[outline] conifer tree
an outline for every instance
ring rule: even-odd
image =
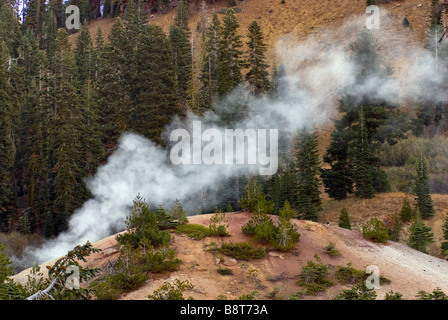
[[[252,92],[256,95],[263,93],[268,93],[270,85],[268,78],[267,64],[265,61],[266,45],[263,43],[264,37],[260,27],[256,21],[253,21],[250,25],[248,30],[247,57],[245,64],[245,67],[250,68],[246,74],[245,79],[249,84]]]
[[[322,204],[320,187],[321,183],[320,176],[320,164],[318,146],[317,135],[315,131],[308,132],[306,129],[299,132],[297,138],[295,158],[296,156],[297,182],[298,186],[297,203],[297,207],[300,218],[304,219],[317,221],[318,217],[318,213],[322,208]]]
[[[53,136],[52,143],[52,163],[51,186],[53,197],[52,211],[56,214],[57,233],[67,229],[67,223],[70,215],[85,199],[86,192],[80,167],[82,148],[80,141],[80,132],[79,127],[81,110],[77,87],[76,61],[68,39],[68,33],[63,29],[59,29],[56,44],[56,50],[52,62],[54,72],[52,76],[50,90],[52,113],[50,128]]]
[[[412,218],[412,214],[413,214],[411,206],[408,198],[406,196],[403,200],[402,207],[400,211],[400,219],[405,222],[409,222]]]
[[[419,158],[417,166],[417,176],[415,184],[415,193],[417,202],[416,207],[419,211],[423,219],[426,219],[434,215],[434,211],[432,198],[431,198],[429,181],[428,170],[426,161],[422,154]]]
[[[411,233],[408,240],[408,245],[417,250],[422,252],[427,253],[427,245],[428,245],[434,242],[433,238],[433,234],[430,227],[426,226],[422,219],[420,212],[416,209],[416,215],[415,220],[411,228]]]
[[[135,53],[135,59],[133,73],[134,79],[138,79],[132,87],[133,106],[132,129],[141,134],[160,144],[164,143],[161,135],[165,126],[170,123],[175,115],[182,115],[183,111],[180,107],[179,100],[176,92],[175,69],[171,59],[170,60],[171,53],[167,38],[161,27],[154,25],[146,25],[143,29],[140,35],[140,43]]]
[[[94,58],[94,50],[92,41],[88,26],[85,21],[81,26],[78,36],[76,40],[76,46],[74,51],[75,55],[79,78],[79,82],[81,85],[86,84],[88,80],[92,80],[94,76],[92,73],[94,70],[95,63]]]
[[[190,13],[189,5],[189,1],[187,0],[180,0],[178,4],[177,12],[175,18],[175,24],[182,29],[183,29],[186,34],[189,34],[190,30],[188,25],[189,21],[189,11]]]
[[[347,208],[344,206],[343,206],[340,211],[340,213],[338,225],[339,227],[351,230],[352,227],[351,226],[350,220]]]
[[[8,212],[14,204],[15,195],[14,180],[15,157],[14,126],[15,121],[14,114],[15,105],[12,94],[13,90],[9,80],[11,75],[8,73],[8,69],[10,56],[8,48],[3,40],[0,38],[0,126],[0,209],[2,212],[0,220],[2,230],[7,222]]]
[[[221,33],[221,23],[216,13],[213,14],[211,22],[205,33],[204,56],[200,77],[199,78],[201,85],[200,91],[201,91],[202,98],[209,108],[218,92],[217,82],[218,74],[218,51]]]
[[[100,117],[103,135],[103,143],[109,151],[106,153],[110,153],[114,148],[120,135],[125,131],[129,129],[129,120],[131,112],[131,108],[129,100],[130,70],[130,57],[132,57],[129,40],[127,36],[125,28],[119,16],[115,21],[108,37],[109,42],[102,47],[97,47],[96,51],[98,55],[99,62],[98,67],[98,85]]]
[[[145,9],[144,8],[144,2],[141,0],[131,0],[126,7],[126,10],[124,15],[123,20],[128,37],[129,43],[130,43],[130,47],[135,48],[138,43],[138,36],[142,29],[147,24],[149,19]]]
[[[180,97],[183,106],[186,107],[187,97],[187,93],[192,82],[192,53],[190,41],[188,39],[188,34],[182,25],[172,24],[170,27],[168,39],[171,47],[172,59],[175,71],[175,77],[178,96]]]
[[[353,171],[354,169],[355,194],[357,197],[364,198],[374,198],[374,190],[372,182],[372,172],[370,162],[370,160],[372,157],[370,150],[365,123],[364,113],[362,108],[359,115],[360,120],[358,137],[357,138],[357,143],[355,151],[354,162]]]
[[[323,159],[331,167],[322,171],[322,177],[327,192],[333,199],[342,199],[353,192],[353,169],[355,152],[352,147],[360,145],[355,142],[358,137],[359,128],[359,111],[363,109],[365,124],[365,129],[370,149],[369,159],[365,159],[371,166],[371,183],[375,192],[384,192],[390,189],[386,173],[380,168],[382,160],[374,156],[376,148],[384,142],[392,144],[402,137],[406,128],[395,106],[389,104],[378,96],[375,92],[378,88],[364,90],[362,95],[353,94],[353,88],[349,87],[339,102],[338,110],[342,115],[340,119],[335,120],[335,129],[332,135],[332,140]],[[391,76],[390,68],[385,64],[380,51],[380,47],[370,31],[366,29],[357,36],[356,40],[348,46],[350,61],[356,65],[355,86],[366,88],[365,82],[372,78],[387,78]]]
[[[286,97],[288,93],[288,84],[286,72],[285,67],[282,63],[278,67],[276,63],[273,66],[271,83],[270,87],[269,96],[274,100],[281,99],[282,97]]]
[[[238,34],[239,25],[232,9],[229,9],[223,19],[223,23],[222,27],[220,40],[218,45],[217,86],[218,93],[221,97],[227,94],[234,88],[240,84],[243,78],[241,72],[242,60],[241,56],[242,52],[240,48],[242,47],[241,35]]]
[[[441,245],[441,250],[443,255],[447,255],[448,253],[448,214],[447,212],[445,219],[444,224],[442,228],[443,234],[443,239],[446,240],[442,242]]]

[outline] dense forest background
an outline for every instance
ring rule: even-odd
[[[5,0],[0,4],[0,231],[5,233],[14,231],[51,238],[66,230],[71,214],[91,197],[83,179],[93,175],[114,151],[121,134],[126,131],[136,132],[164,147],[168,146],[162,135],[164,128],[176,117],[185,117],[188,112],[200,115],[210,111],[218,115],[222,125],[230,126],[247,115],[247,99],[259,96],[275,99],[291,89],[281,62],[269,64],[266,58],[266,46],[260,26],[254,20],[246,31],[240,29],[233,2],[229,0],[229,9],[222,14],[203,15],[196,29],[191,31],[188,23],[190,7],[202,5],[197,1],[179,0],[175,17],[167,33],[159,26],[149,23],[148,15],[167,11],[170,2],[166,0],[143,1],[55,0],[47,1],[31,0],[20,3]],[[318,128],[292,133],[282,141],[280,167],[274,176],[259,179],[267,198],[274,203],[275,214],[287,199],[299,218],[317,220],[321,209],[323,192],[336,201],[351,196],[370,198],[379,192],[398,191],[414,194],[419,185],[428,185],[433,193],[448,193],[447,104],[433,102],[432,96],[447,89],[441,85],[412,103],[416,112],[411,114],[368,93],[361,97],[345,94],[339,100],[340,119],[335,120],[330,144],[326,150],[318,150]],[[223,183],[218,190],[202,190],[200,199],[184,204],[190,213],[207,213],[219,209],[227,211],[239,210],[240,199],[248,180],[247,176],[234,176]],[[393,77],[393,71],[383,60],[380,47],[371,33],[365,29],[347,49],[349,58],[361,67],[357,75],[361,83],[368,76]],[[435,31],[441,36],[440,4],[435,0],[432,9],[427,49],[436,54],[433,42]],[[106,39],[100,30],[91,35],[87,26],[90,21],[101,17],[116,17],[110,33]],[[65,8],[72,4],[79,6],[82,24],[80,30],[67,30]],[[245,87],[245,94],[224,109],[219,108],[220,102],[237,87]],[[437,48],[441,75],[445,78],[448,53],[444,45]],[[68,36],[78,31],[75,47],[71,47]],[[200,43],[191,42],[193,32],[200,34]]]

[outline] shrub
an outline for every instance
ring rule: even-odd
[[[384,298],[384,300],[403,300],[403,298],[402,294],[401,294],[397,292],[393,292],[392,290],[387,293],[386,294]]]
[[[432,293],[428,293],[424,291],[419,291],[418,295],[415,297],[419,300],[448,300],[448,296],[439,288],[436,288]]]
[[[155,273],[162,272],[173,271],[177,270],[182,260],[175,257],[175,250],[171,248],[165,247],[157,250],[150,250],[144,253],[141,259],[141,263],[145,266],[146,271]]]
[[[210,229],[212,234],[215,236],[230,236],[229,232],[227,230],[229,226],[226,220],[226,214],[220,210],[216,210],[216,212],[210,219],[209,229]]]
[[[232,269],[226,268],[218,268],[217,271],[219,274],[224,275],[232,275],[233,273]]]
[[[366,275],[362,270],[357,269],[353,267],[352,266],[351,262],[350,262],[345,266],[339,266],[335,272],[335,276],[341,284],[356,284],[360,282],[365,280],[367,276]]]
[[[345,289],[340,291],[334,298],[334,300],[375,300],[377,295],[373,288],[372,289],[368,289],[365,284],[364,282],[360,282],[354,286],[350,289]]]
[[[176,199],[175,203],[173,205],[168,212],[168,215],[173,219],[177,221],[181,224],[188,223],[188,219],[186,215],[186,213],[181,204],[179,200]]]
[[[288,201],[286,200],[283,206],[279,211],[279,221],[278,225],[276,229],[277,233],[276,239],[274,245],[275,249],[282,251],[288,251],[295,247],[296,243],[300,241],[300,235],[297,231],[297,227],[295,224],[291,223],[290,219],[295,216],[295,211],[291,207]]]
[[[267,252],[266,247],[258,247],[246,242],[240,242],[235,244],[231,243],[223,243],[220,248],[219,251],[224,254],[241,260],[246,260],[246,261],[259,258],[266,256]]]
[[[374,242],[383,243],[387,242],[388,239],[389,241],[389,235],[388,231],[383,222],[379,220],[376,218],[371,218],[367,223],[363,225],[362,230],[362,235],[367,239],[374,241]]]
[[[174,284],[170,283],[166,283],[156,290],[150,295],[147,297],[153,300],[185,300],[183,293],[184,291],[193,289],[194,285],[189,282],[188,280],[182,281],[175,279]]]
[[[277,236],[279,232],[279,228],[275,226],[271,219],[264,220],[261,224],[257,225],[254,231],[254,239],[264,244],[275,243]]]
[[[199,240],[203,238],[208,237],[213,235],[213,231],[209,228],[202,225],[197,224],[193,224],[187,223],[189,224],[185,224],[177,226],[176,225],[175,232],[177,233],[181,233],[186,234],[190,237],[196,240]]]
[[[326,277],[329,275],[329,270],[328,266],[322,263],[317,253],[315,256],[316,262],[310,261],[307,262],[307,265],[303,266],[301,273],[297,282],[298,285],[305,287],[305,293],[308,294],[314,295],[318,292],[325,291],[327,287],[334,285],[331,280]]]
[[[331,256],[336,256],[341,254],[339,250],[337,249],[335,244],[332,242],[330,242],[327,246],[323,247],[323,250]]]

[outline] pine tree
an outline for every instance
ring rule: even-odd
[[[422,154],[418,159],[417,170],[417,176],[415,184],[415,193],[417,202],[416,207],[419,211],[423,219],[426,219],[434,215],[434,211],[433,202],[431,197],[427,164]]]
[[[213,14],[211,22],[205,33],[204,55],[202,68],[199,78],[201,85],[200,91],[201,91],[202,98],[209,107],[211,107],[213,101],[218,91],[217,83],[218,73],[218,51],[221,33],[221,24],[217,14]]]
[[[178,4],[177,12],[174,21],[175,19],[175,24],[182,29],[187,34],[189,34],[189,25],[188,27],[189,19],[189,11],[190,13],[189,5],[189,1],[187,0],[180,0]]]
[[[400,219],[405,222],[407,222],[411,221],[413,213],[412,210],[409,200],[406,196],[403,200],[402,206],[400,212]]]
[[[0,242],[0,285],[2,285],[10,276],[14,275],[12,263],[7,254],[6,253],[5,248],[2,242]]]
[[[56,213],[56,220],[57,232],[65,231],[71,213],[85,200],[86,191],[80,166],[82,147],[80,143],[80,131],[78,126],[80,122],[80,101],[77,89],[77,82],[76,61],[68,40],[68,33],[63,29],[59,29],[56,43],[57,43],[55,54],[51,62],[53,66],[53,72],[49,94],[51,98],[52,114],[50,125],[51,133],[53,137],[51,159],[52,171],[51,178],[52,182],[51,187],[54,198],[52,208],[53,212]]]
[[[130,79],[130,60],[132,56],[129,40],[127,36],[125,28],[119,16],[115,21],[108,37],[109,42],[102,47],[97,47],[96,50],[99,59],[98,72],[98,90],[99,96],[98,100],[100,112],[100,116],[103,135],[103,143],[109,151],[106,153],[110,153],[114,149],[120,135],[125,131],[129,129],[129,121],[131,110],[129,95]]]
[[[171,47],[172,59],[175,70],[177,93],[181,100],[182,105],[186,108],[187,100],[187,92],[189,91],[189,87],[192,83],[192,55],[191,44],[188,39],[188,35],[185,30],[184,27],[173,23],[170,27],[168,39]]]
[[[408,240],[408,245],[417,250],[422,252],[427,253],[427,245],[428,245],[434,242],[433,238],[433,234],[430,227],[426,226],[422,219],[419,211],[417,209],[416,213],[416,217],[414,222],[411,228],[411,233]]]
[[[221,31],[221,35],[218,48],[218,63],[217,67],[218,71],[217,78],[217,88],[219,96],[223,97],[242,82],[243,77],[241,71],[242,61],[241,56],[242,52],[240,49],[242,46],[241,35],[238,34],[239,25],[232,9],[229,9],[223,19],[223,25]]]
[[[339,227],[351,230],[352,227],[351,226],[350,220],[347,208],[344,206],[343,206],[340,211],[340,213],[338,225]]]
[[[78,36],[76,40],[76,46],[74,51],[76,59],[77,69],[78,67],[79,82],[81,85],[86,84],[88,80],[92,80],[95,75],[91,73],[95,70],[94,68],[95,64],[94,57],[94,50],[92,42],[91,37],[87,23],[86,22],[81,25],[80,30]]]
[[[267,70],[268,66],[265,60],[266,46],[263,42],[264,37],[260,27],[256,21],[253,21],[250,25],[248,30],[249,32],[247,46],[248,46],[247,53],[247,58],[245,63],[245,67],[250,68],[246,74],[245,79],[249,84],[252,92],[256,95],[263,93],[268,93],[270,85],[268,78],[268,74]]]
[[[444,224],[442,228],[443,234],[443,239],[446,240],[442,242],[441,245],[441,250],[443,255],[447,255],[448,253],[448,214],[447,212],[445,219]]]
[[[322,208],[322,204],[320,187],[321,183],[320,176],[320,164],[318,146],[317,135],[315,131],[308,132],[306,129],[299,132],[297,138],[295,158],[296,156],[297,182],[298,186],[297,203],[297,207],[300,218],[310,220],[317,221],[318,217],[318,213]]]
[[[289,87],[288,89],[289,84],[288,84],[286,72],[284,64],[280,64],[277,68],[277,64],[274,64],[273,66],[271,83],[270,88],[269,96],[274,100],[277,100],[288,96]]]
[[[130,45],[130,47],[135,48],[138,43],[138,36],[142,29],[147,24],[149,19],[145,9],[144,8],[144,2],[141,0],[131,0],[126,7],[126,10],[124,15],[123,20]]]
[[[357,143],[355,151],[354,162],[353,171],[354,169],[355,194],[357,197],[364,198],[374,198],[374,190],[372,182],[373,180],[372,175],[372,171],[370,163],[370,159],[372,158],[368,139],[363,110],[361,109],[359,117],[360,118],[359,131],[357,139]]]
[[[372,184],[375,192],[384,192],[390,189],[386,173],[381,168],[381,159],[375,156],[375,149],[385,142],[392,144],[402,137],[407,129],[402,118],[394,105],[390,105],[376,94],[375,89],[364,91],[363,95],[352,95],[353,88],[347,88],[346,92],[339,101],[338,111],[342,114],[340,119],[335,120],[335,129],[332,135],[332,139],[323,160],[331,166],[323,171],[322,176],[327,193],[334,199],[343,199],[353,191],[353,181],[354,152],[353,147],[360,145],[355,142],[359,135],[359,112],[363,109],[366,133],[370,150],[369,158],[364,159],[370,164]],[[348,49],[350,54],[349,59],[356,65],[355,86],[359,85],[365,88],[365,82],[373,77],[386,78],[391,76],[390,68],[385,64],[380,51],[380,47],[370,31],[366,29],[357,36],[356,40],[349,45]]]
[[[353,193],[353,172],[351,164],[348,158],[348,140],[347,136],[348,134],[344,128],[344,122],[335,122],[335,129],[331,135],[332,140],[323,157],[324,162],[330,164],[330,169],[322,169],[321,176],[326,191],[330,197],[336,200],[341,200],[345,198],[350,194]]]
[[[133,106],[132,129],[159,144],[163,144],[164,142],[161,136],[165,126],[170,123],[175,115],[182,115],[183,111],[180,107],[179,100],[176,92],[175,69],[171,59],[171,53],[167,38],[161,27],[154,25],[146,25],[143,29],[140,36],[140,44],[137,48],[135,55],[134,69],[132,70],[135,81],[132,87]]]
[[[9,64],[10,54],[8,48],[5,43],[0,39],[0,124],[0,209],[2,212],[0,219],[0,229],[3,229],[7,223],[8,214],[15,202],[14,174],[15,162],[15,149],[14,134],[16,121],[14,116],[15,104],[13,96],[13,89],[10,83]]]

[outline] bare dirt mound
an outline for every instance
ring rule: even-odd
[[[286,299],[302,289],[296,282],[303,266],[310,260],[315,261],[314,255],[317,254],[325,264],[329,265],[330,275],[335,285],[316,295],[304,295],[301,299],[320,300],[332,299],[339,291],[351,287],[341,285],[333,276],[338,266],[344,266],[350,263],[357,269],[365,270],[367,266],[374,265],[379,268],[380,274],[392,282],[383,284],[376,291],[378,299],[383,299],[385,294],[391,290],[401,293],[404,299],[415,299],[419,291],[432,292],[436,287],[448,293],[448,262],[430,255],[419,252],[404,244],[390,241],[386,244],[378,244],[365,240],[358,231],[342,229],[336,226],[301,220],[294,220],[300,234],[300,241],[294,249],[288,252],[271,251],[265,258],[248,261],[238,260],[211,252],[208,249],[212,243],[251,241],[250,237],[242,233],[241,228],[250,218],[250,213],[242,212],[226,214],[229,225],[230,237],[208,237],[201,240],[194,240],[185,235],[172,233],[171,245],[176,251],[177,257],[183,260],[178,271],[161,274],[152,274],[147,282],[138,290],[121,295],[121,300],[144,300],[164,283],[179,280],[188,280],[195,286],[183,295],[201,300],[211,300],[222,298],[231,300],[256,291],[256,299]],[[102,268],[102,272],[107,272],[111,262],[118,258],[118,251],[116,247],[115,235],[94,243],[94,246],[103,250],[89,257],[87,266]],[[208,226],[211,215],[189,216],[189,222]],[[321,249],[332,241],[342,254],[338,256],[330,256]],[[14,277],[16,281],[25,281],[29,270],[25,270]],[[223,275],[217,272],[218,267],[232,269],[232,275]]]
[[[195,287],[184,294],[188,297],[204,300],[211,300],[221,298],[234,299],[256,291],[257,299],[286,299],[301,289],[296,282],[303,266],[310,260],[315,261],[314,255],[317,254],[325,264],[329,265],[330,272],[335,284],[324,292],[314,296],[304,295],[302,299],[324,300],[331,299],[342,289],[350,288],[340,284],[334,278],[334,273],[338,266],[344,266],[349,262],[357,269],[365,270],[367,266],[374,265],[378,267],[381,275],[390,280],[390,284],[383,284],[376,291],[378,299],[383,299],[385,294],[391,290],[401,293],[404,299],[415,299],[419,291],[431,292],[438,287],[444,292],[448,292],[448,262],[430,255],[419,252],[404,244],[390,241],[386,244],[378,244],[365,240],[358,231],[342,229],[336,226],[300,220],[294,221],[302,238],[296,247],[288,253],[272,251],[264,258],[248,261],[238,260],[213,253],[207,250],[213,242],[219,245],[223,242],[251,241],[250,237],[242,233],[241,228],[250,218],[250,212],[227,213],[231,237],[210,237],[199,240],[192,239],[187,236],[173,233],[171,245],[175,250],[182,263],[178,271],[162,274],[155,274],[138,290],[124,294],[119,298],[125,300],[140,300],[145,299],[163,284],[176,280],[189,280]],[[104,250],[92,256],[88,263],[91,266],[106,268],[109,262],[117,258],[119,252],[114,248],[115,235],[95,243],[95,246]],[[189,222],[208,226],[211,215],[189,216]],[[330,256],[321,249],[332,241],[342,254],[338,256]],[[217,272],[217,268],[227,268],[232,270],[232,275],[222,275]]]

